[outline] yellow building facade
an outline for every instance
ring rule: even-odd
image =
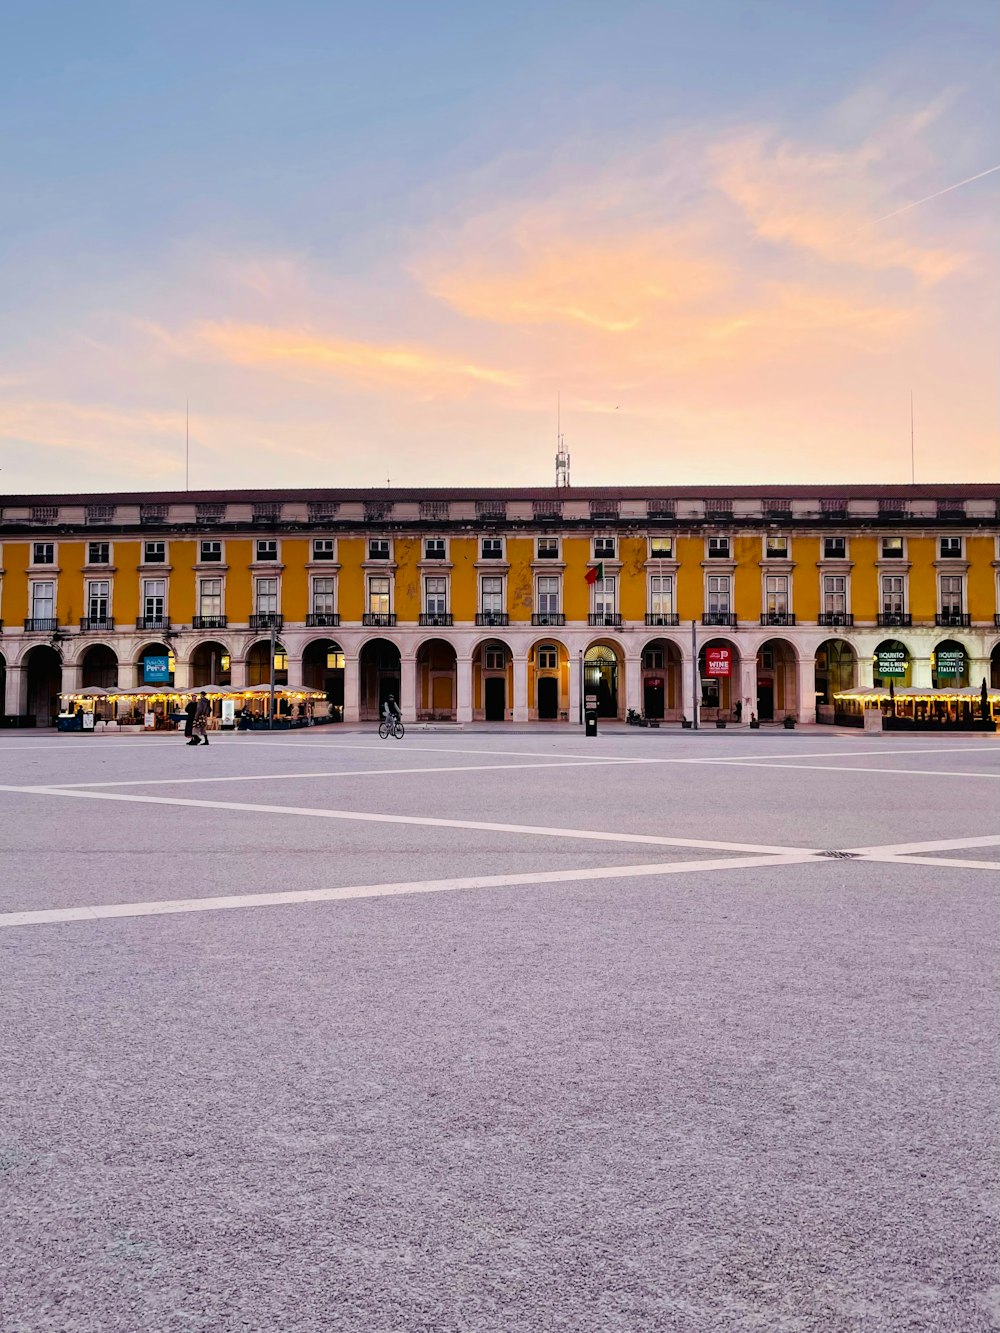
[[[214,683],[242,687],[269,681],[274,648],[278,681],[324,690],[335,721],[374,719],[391,692],[408,720],[578,721],[587,702],[606,717],[691,718],[696,707],[706,721],[834,721],[837,693],[893,678],[899,687],[1000,685],[1000,486],[662,488],[221,492],[7,497],[0,501],[0,711],[8,723],[50,724],[61,691],[142,685],[151,659],[168,659],[175,688]]]

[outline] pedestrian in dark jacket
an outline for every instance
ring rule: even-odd
[[[198,699],[193,727],[193,741],[196,745],[200,742],[209,745],[207,734],[208,720],[211,714],[211,705],[207,695],[204,691]]]
[[[193,737],[193,730],[197,709],[197,702],[192,698],[186,705],[184,710],[186,717],[184,728],[184,734],[187,739],[188,744],[195,744],[199,743]]]

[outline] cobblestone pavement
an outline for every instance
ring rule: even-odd
[[[215,737],[206,750],[167,737],[0,736],[0,1328],[11,1333],[358,1331],[364,1333],[840,1332],[998,1329],[996,1081],[1000,744],[992,737],[785,733],[501,734],[472,730],[385,742],[361,731]]]

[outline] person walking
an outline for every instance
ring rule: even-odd
[[[193,740],[195,744],[202,742],[207,745],[209,744],[207,734],[208,720],[211,714],[211,705],[207,695],[204,691],[198,699],[193,727]]]
[[[195,745],[199,742],[193,737],[193,731],[197,710],[197,701],[193,698],[187,702],[184,710],[186,718],[184,726],[184,735],[189,745]]]

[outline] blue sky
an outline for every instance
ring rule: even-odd
[[[908,479],[910,387],[918,405],[918,479],[997,476],[996,173],[889,219],[897,209],[1000,163],[996,108],[997,13],[994,4],[707,4],[283,5],[7,4],[0,56],[0,108],[7,131],[0,154],[0,461],[4,491],[182,485],[184,398],[191,398],[193,484],[355,484],[550,480],[557,392],[577,482]]]

